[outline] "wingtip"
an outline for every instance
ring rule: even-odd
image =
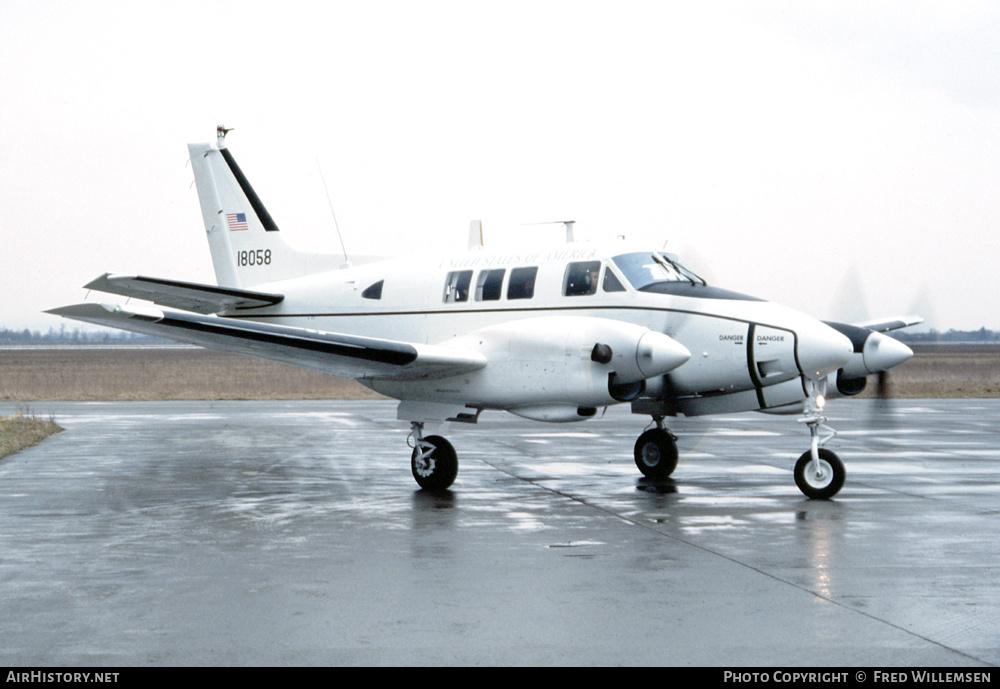
[[[107,323],[111,321],[138,317],[144,320],[159,320],[164,317],[164,313],[156,309],[136,305],[132,305],[127,310],[118,304],[106,304],[94,302],[84,302],[55,308],[44,311],[46,313],[76,320],[100,323]]]

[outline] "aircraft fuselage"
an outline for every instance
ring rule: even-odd
[[[525,408],[570,400],[569,407],[595,407],[630,400],[625,388],[617,396],[608,389],[607,374],[591,359],[593,340],[583,334],[574,343],[572,330],[585,318],[634,325],[669,336],[688,350],[691,358],[669,373],[646,380],[634,396],[671,401],[667,413],[696,414],[774,408],[804,399],[802,376],[814,377],[838,370],[852,353],[849,340],[819,321],[785,306],[705,285],[702,281],[677,274],[636,289],[634,263],[615,258],[656,254],[620,244],[572,244],[524,252],[480,249],[449,257],[390,259],[260,286],[286,295],[280,305],[223,315],[285,325],[423,343],[488,349],[489,366],[482,371],[428,382],[422,396],[429,400],[458,402],[481,408],[510,408],[512,399]],[[361,381],[386,395],[401,397],[401,382],[369,378]],[[553,378],[552,386],[539,388],[538,379],[547,375]],[[405,382],[407,394],[412,398],[414,382]],[[518,379],[532,380],[521,389],[515,384]],[[581,379],[575,383],[557,384],[575,376]],[[549,329],[552,336],[538,338]]]

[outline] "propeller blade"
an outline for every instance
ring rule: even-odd
[[[891,395],[889,372],[885,370],[878,372],[877,376],[876,397],[879,399],[884,401],[890,399]]]

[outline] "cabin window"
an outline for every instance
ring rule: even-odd
[[[494,269],[482,271],[478,276],[476,288],[476,301],[491,301],[500,300],[502,293],[502,285],[505,273],[505,269]]]
[[[381,299],[384,280],[380,280],[366,288],[362,293],[361,298],[377,300]]]
[[[507,300],[524,299],[529,299],[533,297],[536,276],[538,267],[512,268],[508,285],[507,294]]]
[[[596,293],[601,265],[600,261],[571,262],[567,267],[564,279],[564,287],[563,292],[564,296],[575,296],[592,295]]]
[[[604,278],[602,284],[603,292],[621,292],[626,291],[626,289],[611,269],[609,265],[605,270]]]
[[[444,294],[444,302],[448,303],[463,302],[468,301],[472,274],[472,270],[448,272]]]

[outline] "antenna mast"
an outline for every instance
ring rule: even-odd
[[[318,157],[316,159],[319,172],[324,188],[326,194],[338,237],[341,245],[345,260],[350,261],[346,250],[335,214],[331,199],[320,164]]]

